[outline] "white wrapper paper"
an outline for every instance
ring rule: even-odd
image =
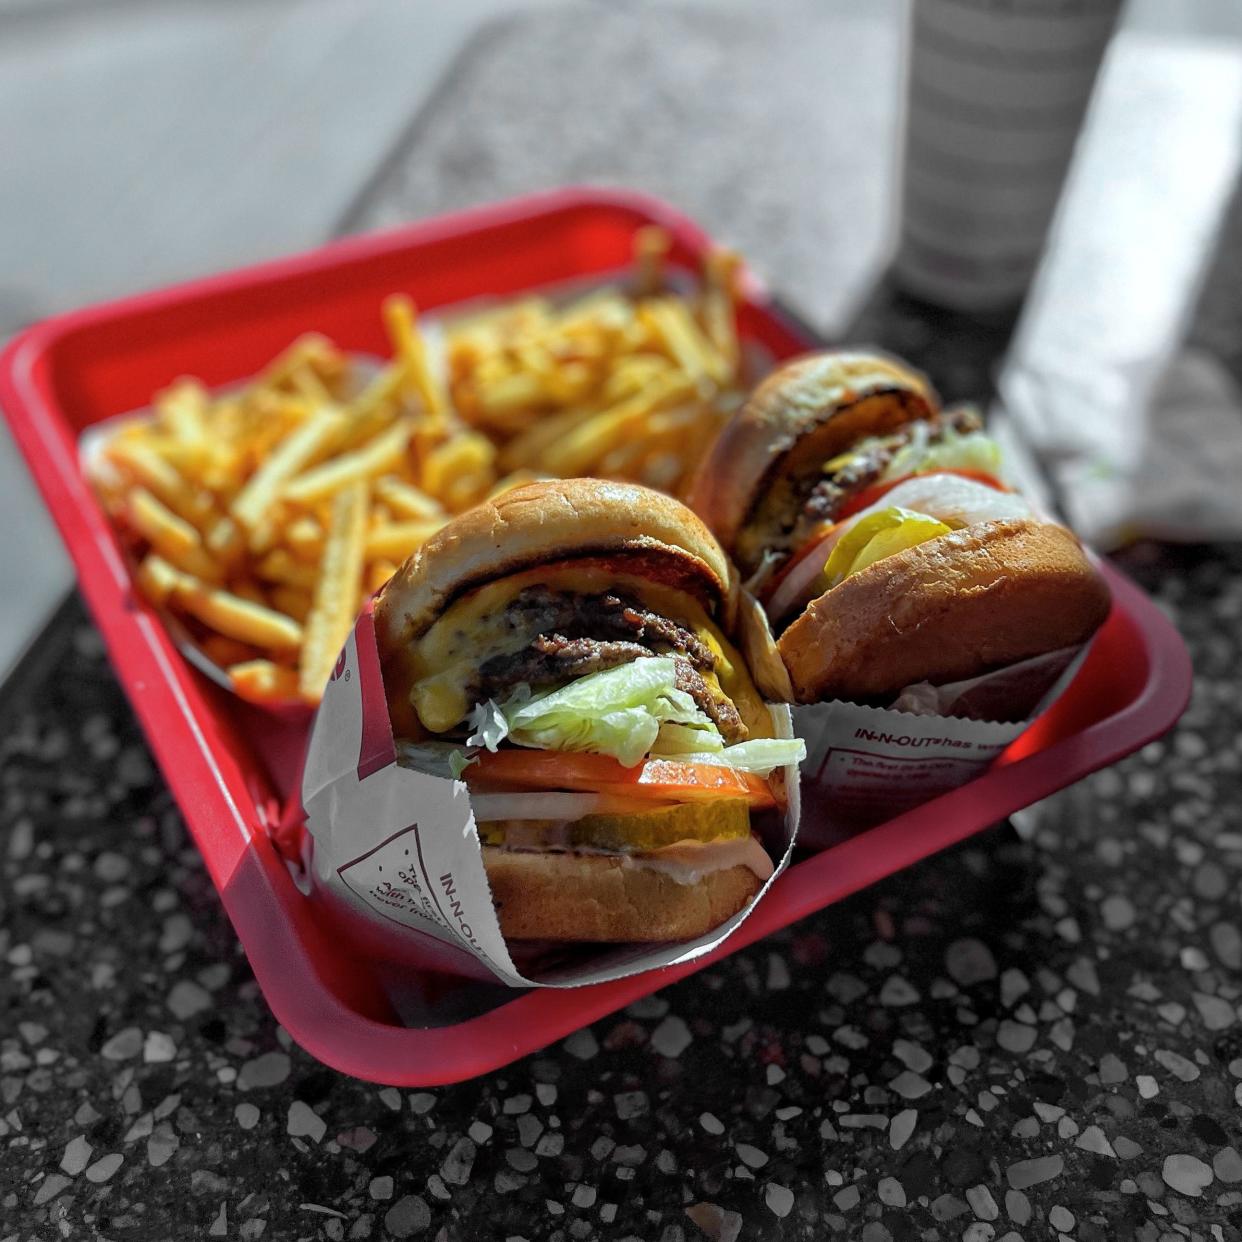
[[[695,959],[714,948],[738,927],[790,859],[799,819],[797,769],[786,770],[788,804],[780,840],[764,843],[778,860],[773,875],[747,907],[711,933],[692,941],[665,945],[623,946],[588,952],[566,952],[551,966],[545,958],[538,968],[516,963],[496,920],[467,785],[398,765],[371,618],[364,613],[342,651],[316,717],[304,771],[302,793],[310,839],[310,862],[314,892],[377,956],[482,977],[492,976],[511,986],[579,986]],[[779,735],[792,736],[790,710],[782,705],[771,708]]]
[[[889,709],[836,701],[793,707],[795,731],[805,740],[808,754],[802,768],[803,792],[811,809],[799,844],[823,849],[859,827],[882,822],[977,778],[1069,685],[1085,659],[1090,644],[1037,657],[979,677],[937,687],[925,683],[905,688]],[[1010,722],[971,719],[959,713],[1029,692],[1032,682],[1047,687],[1035,710],[1022,720]]]

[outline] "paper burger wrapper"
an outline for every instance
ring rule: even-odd
[[[689,942],[631,946],[563,946],[534,958],[525,945],[513,952],[499,931],[467,784],[400,765],[382,682],[373,622],[369,612],[360,617],[337,662],[315,720],[304,769],[302,795],[307,821],[312,900],[320,901],[356,944],[376,961],[497,980],[512,986],[580,986],[692,960],[714,949],[740,925],[790,859],[799,821],[798,772],[793,766],[783,772],[788,804],[764,844],[776,862],[773,875],[745,909],[708,934]],[[782,704],[771,708],[777,734],[792,737],[791,711]]]
[[[800,830],[799,846],[823,850],[862,828],[879,824],[976,778],[1062,694],[1080,670],[1090,643],[1031,658],[985,675],[939,686],[922,683],[904,688],[886,709],[837,700],[792,707],[795,733],[807,743],[801,775],[807,814]],[[760,604],[746,591],[739,602],[743,647],[760,689],[769,698],[792,701],[793,689]],[[1007,718],[1007,704],[1037,704],[1019,719]]]
[[[802,767],[803,793],[811,810],[799,843],[807,849],[824,849],[861,828],[883,822],[970,781],[978,776],[1060,696],[1073,680],[1085,659],[1090,644],[1042,655],[976,678],[936,687],[924,682],[904,689],[889,708],[880,708],[835,700],[792,708],[796,733],[806,741],[807,755]],[[1038,696],[1037,708],[1019,720],[996,721],[1007,701],[1029,703]]]

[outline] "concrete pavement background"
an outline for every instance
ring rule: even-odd
[[[45,314],[304,248],[325,239],[473,34],[489,19],[558,0],[453,0],[453,4],[377,0],[0,0],[0,339]],[[5,429],[0,433],[0,676],[71,582],[70,565]]]

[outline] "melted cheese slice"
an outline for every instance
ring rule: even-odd
[[[734,703],[751,737],[772,737],[771,720],[740,655],[693,597],[675,588],[597,566],[569,565],[539,568],[487,584],[455,601],[412,647],[413,683],[409,698],[423,725],[432,732],[446,732],[463,722],[472,705],[467,691],[481,664],[493,656],[523,651],[538,632],[516,624],[506,608],[522,590],[538,585],[557,592],[592,595],[615,592],[635,598],[652,611],[684,626],[703,642],[715,657],[715,669],[702,675],[711,692],[724,695]]]

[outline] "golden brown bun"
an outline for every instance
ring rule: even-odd
[[[939,409],[939,400],[926,377],[897,360],[874,352],[826,351],[791,360],[766,377],[723,430],[693,479],[688,501],[726,547],[732,553],[738,530],[744,525],[768,479],[779,469],[780,460],[808,433],[831,421],[832,429],[815,451],[824,462],[870,434],[886,434],[915,419],[932,417]]]
[[[798,701],[857,700],[894,695],[905,686],[922,681],[940,684],[971,677],[1033,656],[1084,642],[1103,623],[1110,609],[1110,593],[1072,533],[1060,526],[1026,518],[978,524],[947,534],[876,562],[813,601],[782,635],[777,645],[788,669]]]
[[[426,630],[453,598],[473,587],[532,566],[588,556],[638,558],[638,572],[691,589],[710,606],[729,597],[730,569],[722,549],[700,519],[678,500],[637,485],[588,479],[570,479],[531,483],[511,490],[454,518],[421,547],[393,576],[376,602],[375,616],[380,645],[390,651]]]
[[[761,882],[750,868],[739,866],[710,873],[692,885],[682,885],[663,873],[624,863],[619,856],[510,851],[487,845],[481,850],[502,933],[508,940],[545,940],[603,942],[651,942],[689,940],[704,934],[736,914],[760,890]]]

